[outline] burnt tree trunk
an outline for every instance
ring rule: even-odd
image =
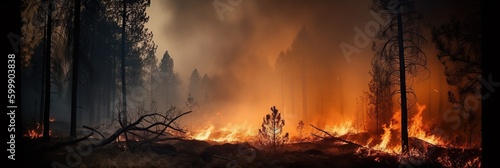
[[[397,16],[398,32],[398,37],[399,59],[400,82],[401,106],[401,127],[402,149],[402,153],[404,154],[408,153],[408,145],[407,112],[408,112],[407,105],[406,89],[405,68],[404,56],[403,35],[402,21],[401,14],[401,10],[398,10]]]
[[[50,103],[51,85],[51,81],[50,77],[51,71],[51,47],[52,25],[52,1],[48,0],[48,5],[47,24],[46,26],[47,32],[45,55],[45,94],[44,103],[45,103],[44,107],[43,128],[43,140],[45,141],[49,141],[50,139],[49,129],[50,125]]]
[[[76,136],[76,125],[77,105],[77,98],[78,72],[79,48],[80,36],[79,38],[80,28],[80,10],[81,0],[75,0],[74,19],[74,49],[73,58],[72,89],[71,111],[70,128],[70,136],[75,138]]]

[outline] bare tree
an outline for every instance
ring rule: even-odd
[[[74,38],[73,36],[74,41],[73,56],[72,85],[71,90],[72,88],[71,104],[71,108],[70,129],[70,136],[72,137],[76,137],[76,124],[77,102],[77,91],[78,71],[79,49],[79,45],[80,37],[79,39],[80,31],[80,19],[81,1],[79,0],[75,0],[74,15]]]
[[[46,37],[45,61],[45,80],[45,93],[44,91],[45,96],[44,101],[45,99],[44,117],[43,126],[44,124],[43,134],[43,138],[46,142],[50,140],[49,134],[50,120],[49,122],[50,114],[50,106],[51,82],[51,78],[50,80],[51,72],[51,49],[52,39],[51,41],[52,33],[52,2],[53,1],[49,0],[48,5],[47,23],[46,28],[47,32],[46,33]]]
[[[376,53],[374,58],[372,64],[381,64],[383,73],[381,75],[387,75],[388,79],[382,81],[387,83],[392,87],[392,95],[399,94],[398,100],[401,106],[401,123],[402,153],[407,154],[409,150],[408,143],[408,130],[407,126],[408,110],[407,94],[416,97],[412,89],[413,77],[418,76],[420,72],[428,72],[426,65],[427,59],[420,47],[425,43],[425,39],[421,34],[421,27],[422,16],[414,9],[415,1],[405,0],[374,0],[373,9],[380,14],[387,22],[382,26],[377,35],[379,41],[375,43],[373,49]]]

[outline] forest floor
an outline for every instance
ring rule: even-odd
[[[359,147],[332,139],[324,139],[319,141],[287,144],[278,152],[272,153],[257,149],[248,143],[239,143],[233,144],[191,140],[178,140],[152,144],[136,145],[140,142],[133,142],[131,146],[138,146],[133,152],[123,149],[121,143],[114,142],[102,147],[93,149],[87,148],[94,140],[88,139],[76,144],[61,145],[60,142],[68,141],[68,138],[54,138],[49,142],[44,142],[39,139],[25,139],[24,146],[23,167],[78,167],[82,168],[93,167],[161,167],[190,168],[205,168],[228,167],[235,168],[239,167],[246,168],[272,168],[276,167],[289,168],[301,168],[305,167],[312,168],[353,167],[472,167],[480,167],[481,161],[481,149],[453,149],[426,145],[417,139],[412,139],[410,146],[425,148],[425,152],[418,156],[412,157],[412,161],[406,164],[402,163],[397,155]],[[49,146],[58,146],[52,148]]]

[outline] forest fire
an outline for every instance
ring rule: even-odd
[[[408,129],[408,132],[410,137],[415,137],[421,140],[425,141],[434,145],[440,145],[444,146],[445,144],[442,139],[442,138],[435,135],[428,134],[430,133],[425,130],[431,130],[431,128],[428,128],[428,126],[424,124],[422,116],[423,111],[426,110],[426,105],[421,105],[417,103],[416,105],[417,107],[417,113],[414,117],[410,119],[411,124]]]
[[[370,149],[379,151],[390,154],[396,155],[401,152],[400,135],[400,110],[393,113],[390,123],[382,125],[383,132],[380,134],[367,133],[369,132],[355,127],[353,120],[349,120],[335,124],[326,124],[322,130],[326,131],[332,136],[345,138],[345,140],[353,142]],[[257,141],[257,127],[246,124],[235,125],[233,124],[227,124],[222,127],[217,127],[211,122],[200,128],[189,132],[187,134],[188,139],[220,143],[233,143],[246,142],[253,143]],[[426,105],[422,105],[417,103],[415,107],[415,112],[409,120],[410,126],[408,129],[409,137],[426,143],[435,146],[450,146],[439,136],[431,134],[431,129],[428,124],[424,124],[422,114],[426,109]],[[290,132],[291,136],[294,137],[302,136],[300,142],[313,142],[319,139],[311,138],[312,132],[305,132],[300,135],[296,132]],[[353,138],[348,138],[352,135],[356,135],[358,134],[366,134],[370,135],[367,139]],[[299,142],[296,137],[287,142],[290,144],[297,143]]]
[[[340,124],[334,125],[327,125],[324,130],[332,133],[332,135],[338,136],[342,136],[348,134],[353,134],[361,132],[364,132],[355,128],[352,121],[347,121]]]
[[[279,0],[257,1],[203,1],[199,2],[143,0],[127,1],[22,1],[22,40],[18,43],[23,55],[20,74],[22,94],[23,118],[33,122],[21,122],[24,140],[40,143],[25,148],[35,167],[40,164],[62,167],[316,167],[464,167],[482,166],[482,122],[483,98],[480,94],[491,95],[500,85],[497,79],[481,71],[480,27],[476,9],[453,11],[468,4],[446,5],[457,9],[436,9],[444,1],[431,6],[428,2],[400,1],[396,4],[382,0],[355,2],[320,1],[283,3]],[[88,154],[77,148],[90,146]],[[461,16],[447,18],[457,13]]]
[[[401,116],[400,118],[401,111],[396,111],[391,119],[390,124],[383,125],[384,132],[380,138],[380,142],[372,148],[390,153],[394,153],[396,154],[401,152],[401,148],[399,140],[400,140],[400,122]],[[427,130],[431,130],[423,123],[422,112],[426,109],[426,105],[421,105],[417,103],[416,105],[417,109],[417,113],[410,119],[409,118],[410,126],[408,129],[409,137],[413,137],[431,144],[434,145],[445,145],[441,138],[435,135],[431,135]]]
[[[43,136],[43,127],[44,129],[43,125],[37,122],[36,122],[34,127],[36,128],[28,129],[26,132],[23,136],[28,138],[33,139],[42,138]],[[55,118],[52,117],[48,120],[52,123],[55,122]],[[49,129],[49,136],[52,136],[52,129]]]
[[[27,137],[31,139],[42,138],[43,136],[43,126],[38,123],[36,123],[36,128],[33,129],[29,129],[24,135],[24,137]],[[50,131],[49,134],[51,133]]]
[[[256,129],[252,129],[251,127],[243,125],[234,125],[230,123],[223,127],[216,129],[213,124],[208,124],[205,128],[197,130],[192,133],[188,133],[191,140],[192,139],[199,140],[216,142],[223,143],[232,143],[245,142],[252,141],[255,137],[256,133]]]

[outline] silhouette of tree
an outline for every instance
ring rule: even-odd
[[[201,84],[201,77],[199,71],[196,69],[194,69],[191,74],[189,79],[188,90],[188,94],[190,94],[194,100],[195,101],[201,98],[201,94],[202,96],[200,88]]]
[[[281,114],[278,111],[275,106],[271,107],[271,114],[267,114],[263,119],[263,122],[261,126],[262,127],[259,131],[259,141],[262,146],[271,148],[273,153],[276,154],[278,148],[285,144],[288,140],[289,139],[289,135],[290,134],[286,133],[283,135],[283,128],[285,125],[285,121],[281,118]]]
[[[120,48],[119,41],[121,15],[119,6],[123,4],[122,1],[81,1],[81,3],[75,3],[77,1],[57,1],[45,0],[43,1],[22,1],[23,25],[23,39],[21,44],[23,55],[22,63],[24,67],[33,66],[37,59],[33,59],[36,53],[34,47],[43,45],[44,65],[48,69],[44,71],[45,84],[44,97],[40,99],[46,101],[44,106],[44,124],[48,124],[51,109],[64,109],[69,106],[63,103],[53,104],[56,108],[49,106],[55,92],[64,101],[68,92],[71,88],[72,92],[71,112],[66,114],[72,113],[70,134],[74,136],[76,122],[83,122],[82,116],[87,114],[90,124],[97,122],[104,118],[109,118],[114,108],[116,86],[122,83],[117,82],[116,68],[122,67],[116,64]],[[148,5],[149,0],[128,1],[127,17],[129,24],[126,29],[130,34],[125,41],[128,52],[126,63],[127,80],[130,81],[129,89],[143,84],[145,68],[147,55],[155,51],[156,46],[152,40],[152,33],[143,26],[148,20],[145,10]],[[81,10],[76,10],[77,4],[81,5]],[[47,17],[50,11],[52,17]],[[79,12],[80,17],[76,16]],[[48,125],[44,129],[48,129]]]
[[[468,125],[469,129],[468,131],[469,147],[471,147],[473,138],[472,133],[480,133],[481,117],[480,109],[472,109],[477,105],[467,105],[466,99],[480,101],[481,97],[476,94],[481,93],[482,58],[481,41],[481,17],[479,11],[462,21],[452,16],[449,22],[444,24],[439,27],[433,29],[432,34],[432,38],[436,48],[439,52],[437,57],[445,68],[444,74],[452,90],[448,91],[448,101],[458,106],[459,116],[464,123]]]
[[[103,1],[82,1],[81,22],[81,40],[80,38],[81,47],[79,61],[78,76],[80,88],[78,92],[80,102],[78,106],[83,107],[78,109],[80,120],[88,121],[88,124],[97,123],[102,119],[108,118],[113,118],[114,103],[117,83],[116,79],[118,75],[116,73],[118,68],[117,64],[120,52],[119,39],[118,35],[120,28],[114,19],[111,10],[106,9],[114,9],[115,2]]]
[[[418,76],[422,72],[428,72],[426,65],[426,56],[420,47],[425,43],[425,39],[421,34],[421,30],[420,26],[422,21],[422,16],[414,9],[415,1],[405,0],[374,0],[372,6],[375,12],[379,13],[387,21],[378,32],[376,37],[380,40],[374,44],[373,49],[376,54],[372,61],[372,65],[381,66],[381,69],[377,69],[374,75],[382,75],[382,78],[389,76],[389,80],[383,79],[374,81],[383,86],[389,81],[390,85],[393,86],[392,94],[400,94],[399,101],[401,105],[401,123],[402,153],[407,154],[409,150],[408,147],[408,128],[407,124],[408,112],[408,99],[407,94],[411,94],[409,98],[416,97],[412,89],[413,77]],[[411,105],[417,102],[410,102]]]
[[[314,64],[310,62],[311,51],[309,46],[311,40],[308,32],[305,27],[302,27],[297,34],[290,47],[290,48],[285,51],[281,51],[275,63],[275,68],[281,73],[282,81],[282,92],[283,102],[282,106],[286,106],[284,104],[285,85],[288,85],[290,97],[290,109],[287,111],[294,114],[298,111],[294,108],[297,104],[302,105],[302,109],[300,114],[306,121],[309,119],[307,114],[308,104],[308,91],[309,89],[307,85],[309,79],[307,77],[308,69],[307,65]],[[300,89],[301,93],[296,93],[296,88]],[[303,97],[298,98],[294,95],[299,94]],[[296,103],[300,101],[302,103]]]
[[[392,117],[392,113],[394,105],[392,98],[393,87],[391,81],[391,74],[389,70],[384,68],[389,67],[380,59],[374,59],[372,63],[372,68],[370,72],[369,72],[372,77],[371,81],[369,83],[369,88],[370,94],[368,94],[369,102],[372,106],[369,112],[369,115],[373,116],[372,119],[375,119],[375,124],[374,124],[376,132],[382,131],[381,127],[381,123],[389,123]]]
[[[50,114],[50,107],[51,95],[50,97],[51,91],[51,78],[50,80],[51,74],[51,64],[52,34],[52,2],[53,1],[49,0],[48,5],[47,21],[46,30],[47,30],[46,35],[46,41],[45,58],[45,79],[44,77],[45,85],[44,109],[43,132],[43,137],[44,141],[49,141],[50,139],[49,135],[50,127],[50,120],[49,122]]]
[[[296,128],[299,133],[299,138],[298,136],[299,140],[299,143],[302,143],[304,139],[303,138],[303,133],[304,123],[301,119],[301,121],[299,121],[297,128]]]
[[[438,52],[437,57],[445,68],[445,75],[448,83],[452,86],[456,87],[456,91],[449,91],[449,102],[463,105],[466,96],[470,94],[474,94],[478,86],[480,86],[481,64],[481,21],[480,14],[476,13],[465,21],[460,21],[456,18],[452,17],[449,22],[438,28],[434,28],[432,34],[433,41]]]
[[[120,121],[127,122],[127,91],[133,88],[142,86],[144,80],[142,77],[144,61],[143,60],[148,54],[148,52],[156,47],[152,40],[153,35],[151,31],[144,27],[144,24],[150,20],[146,13],[146,8],[150,5],[149,0],[136,0],[132,1],[128,0],[124,0],[117,3],[120,7],[115,8],[118,13],[113,16],[121,16],[114,19],[121,20],[122,36],[121,34],[122,46],[122,58],[120,66],[121,70],[121,82],[119,83],[122,89],[122,93],[123,110],[121,113],[121,117]],[[130,99],[136,101],[131,103],[130,106],[137,105],[142,102],[135,99]]]
[[[72,80],[72,84],[71,91],[72,89],[71,104],[70,129],[70,136],[76,138],[76,121],[77,101],[77,97],[78,75],[79,54],[80,30],[80,21],[81,5],[81,1],[79,0],[75,0],[74,15],[74,35],[73,40],[74,38],[73,59]]]
[[[174,61],[169,54],[167,50],[165,52],[159,66],[161,72],[164,79],[163,84],[164,82],[165,93],[164,97],[166,98],[166,102],[172,105],[175,105],[179,103],[178,100],[179,95],[178,90],[179,86],[181,83],[180,78],[177,72],[174,71]]]

